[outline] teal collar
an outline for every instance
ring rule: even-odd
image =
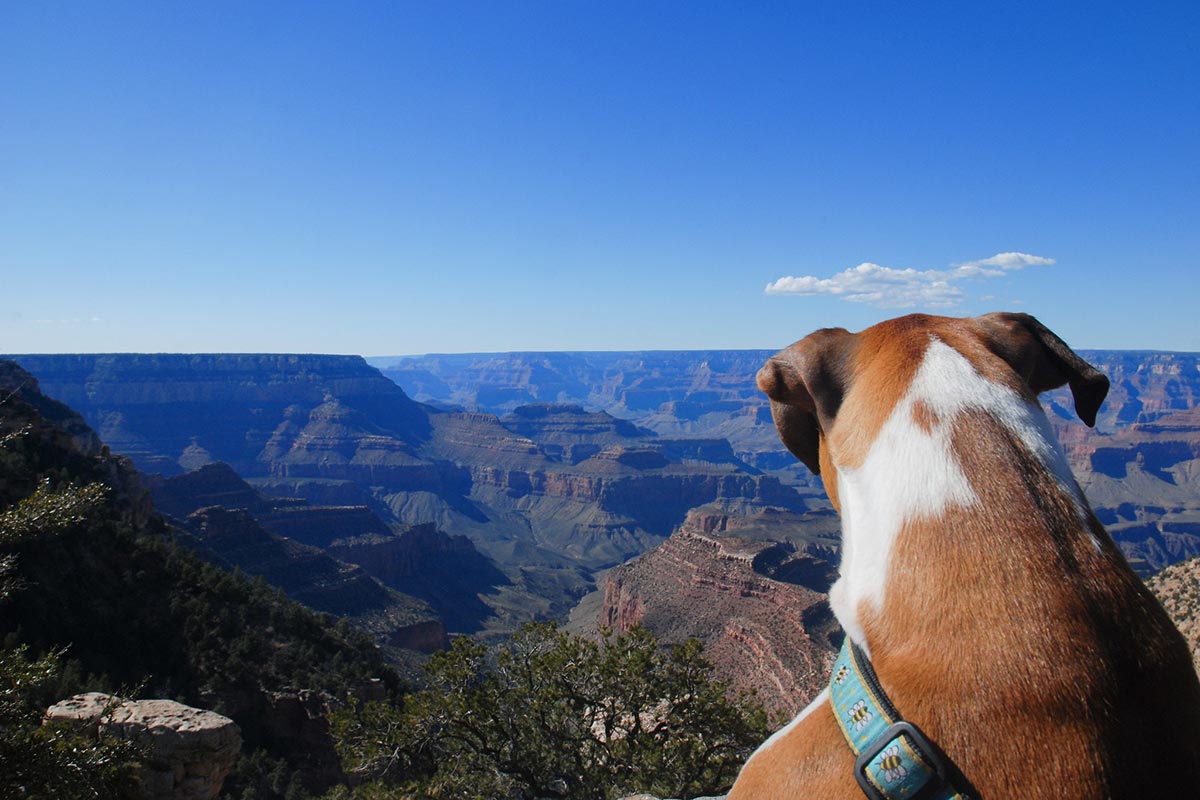
[[[953,788],[949,781],[948,759],[911,723],[903,720],[884,692],[866,654],[847,637],[832,670],[830,702],[840,729],[856,757],[855,777],[866,796],[872,800],[969,800],[968,796]]]

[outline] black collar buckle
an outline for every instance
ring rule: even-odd
[[[898,721],[889,727],[857,756],[854,769],[854,776],[859,786],[869,800],[891,800],[875,784],[869,776],[868,767],[878,754],[902,736],[906,738],[908,745],[933,772],[924,785],[910,800],[928,800],[942,790],[948,788],[948,777],[945,763],[934,746],[914,724],[906,721]]]

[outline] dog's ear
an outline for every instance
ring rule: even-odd
[[[770,398],[772,414],[779,436],[790,452],[815,474],[820,474],[819,456],[821,431],[831,425],[841,403],[845,387],[849,347],[852,336],[846,330],[838,328],[817,331],[771,357],[757,374],[757,386]]]
[[[1090,427],[1095,425],[1097,414],[1109,390],[1109,379],[1078,355],[1059,337],[1030,314],[1000,312],[978,318],[988,336],[990,349],[1005,359],[1026,382],[1035,394],[1069,384],[1074,399],[1076,414]]]

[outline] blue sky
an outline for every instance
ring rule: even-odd
[[[856,329],[912,309],[963,316],[1002,308],[1034,313],[1076,347],[1200,350],[1200,3],[444,2],[0,3],[0,352],[281,351],[381,354],[509,350],[775,348],[825,325]]]

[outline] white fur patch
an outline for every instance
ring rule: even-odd
[[[864,600],[879,608],[883,601],[887,572],[895,539],[906,522],[921,518],[936,518],[951,507],[969,507],[980,502],[952,449],[952,435],[955,419],[966,410],[982,410],[1010,430],[1062,485],[1085,517],[1083,497],[1039,404],[1030,403],[1009,388],[985,379],[963,355],[934,337],[909,388],[888,417],[861,466],[853,470],[838,465],[838,490],[841,506],[843,549],[840,576],[830,591],[831,607],[847,634],[862,647],[868,648],[856,611]],[[924,404],[937,417],[930,428],[921,427],[913,418],[917,403]]]

